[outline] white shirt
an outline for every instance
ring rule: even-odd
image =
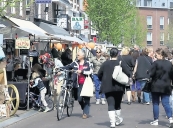
[[[55,58],[54,61],[55,65],[55,69],[58,68],[63,67],[63,65],[61,61],[59,59]],[[62,74],[58,76],[58,80],[63,80],[65,77],[65,73],[63,71],[61,72]]]

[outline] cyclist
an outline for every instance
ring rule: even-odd
[[[82,110],[83,110],[83,114],[82,118],[84,119],[88,118],[89,114],[90,106],[90,97],[81,97],[80,95],[85,79],[86,75],[90,75],[92,72],[90,67],[90,63],[85,57],[85,51],[83,50],[79,50],[79,52],[77,54],[77,60],[68,65],[64,67],[61,67],[68,70],[72,70],[72,69],[76,71],[72,76],[73,76],[73,87],[79,88],[76,90],[78,90],[77,93],[78,101],[80,105]]]

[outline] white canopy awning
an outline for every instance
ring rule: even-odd
[[[51,34],[47,32],[33,23],[29,21],[19,19],[10,17],[7,17],[6,15],[5,19],[13,23],[14,24],[13,26],[24,31],[36,36],[37,37],[39,37],[41,39],[52,39],[65,41],[70,42],[76,42],[80,44],[86,43],[80,39],[76,37],[74,37],[63,35],[59,35]]]
[[[80,44],[86,43],[85,42],[76,37],[67,36],[59,35],[53,35],[53,39],[55,36],[55,39],[58,39],[67,41],[76,42]]]
[[[48,38],[49,36],[48,37],[49,34],[45,31],[33,23],[29,21],[19,19],[15,18],[9,17],[6,16],[5,18],[13,23],[15,24],[13,26],[29,33],[38,37],[41,36],[39,37],[43,37]]]

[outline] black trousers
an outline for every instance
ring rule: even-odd
[[[107,99],[108,107],[108,111],[120,110],[121,108],[121,103],[123,95],[124,92],[120,91],[117,91],[113,92],[105,93],[106,99]]]

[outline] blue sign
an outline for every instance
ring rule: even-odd
[[[51,3],[53,1],[51,0],[35,0],[35,3]]]

